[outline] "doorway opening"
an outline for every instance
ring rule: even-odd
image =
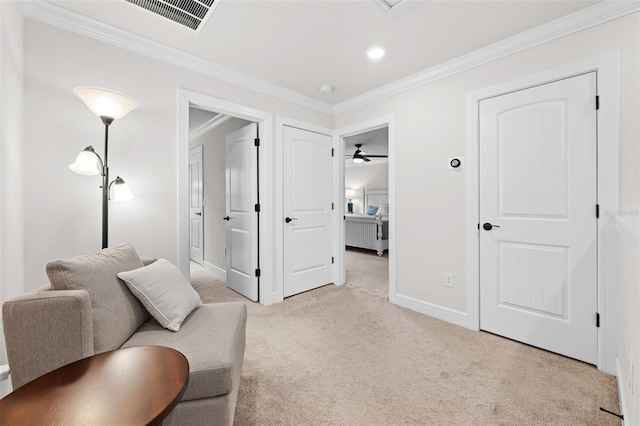
[[[389,165],[388,157],[389,149],[389,130],[387,125],[379,128],[348,136],[343,138],[345,152],[344,169],[345,218],[344,223],[345,245],[345,281],[347,285],[361,289],[369,293],[388,299],[389,293]]]
[[[337,150],[341,160],[340,197],[344,199],[342,210],[344,220],[340,228],[341,238],[341,247],[338,265],[342,274],[339,282],[361,287],[366,291],[387,298],[392,303],[396,303],[396,266],[395,145],[395,116],[389,115],[337,130],[335,134]],[[361,228],[370,227],[368,233]],[[358,271],[370,271],[364,273]]]
[[[197,93],[179,89],[178,144],[178,172],[179,178],[178,201],[178,256],[180,269],[185,276],[190,277],[192,243],[200,238],[192,234],[199,228],[191,223],[191,216],[201,217],[202,236],[200,240],[203,252],[202,266],[230,284],[227,260],[231,257],[253,257],[247,264],[251,273],[245,273],[255,284],[255,297],[248,297],[265,305],[273,303],[272,291],[273,281],[273,254],[267,249],[273,238],[273,231],[267,224],[272,222],[272,201],[266,197],[258,201],[257,193],[267,193],[273,181],[272,152],[272,118],[271,114]],[[228,164],[226,135],[239,132],[235,128],[254,127],[256,137],[243,137],[245,147],[249,145],[254,149],[261,148],[261,155],[252,155],[255,162],[252,167],[256,176],[252,184],[255,188],[256,195],[251,202],[251,221],[255,226],[255,248],[239,254],[232,247],[245,247],[229,236],[229,207],[237,204],[229,201],[227,188],[228,176]],[[203,159],[202,164],[203,175],[202,184],[204,202],[199,215],[192,214],[192,180],[190,170],[190,148],[202,146]],[[258,126],[260,130],[260,142],[256,143]],[[209,182],[207,175],[214,178]],[[195,132],[199,127],[201,132]]]
[[[237,220],[231,220],[229,201],[238,199],[229,193],[229,168],[226,141],[231,134],[254,123],[240,118],[191,106],[189,110],[189,193],[190,225],[189,233],[190,245],[190,267],[195,263],[210,272],[233,288],[232,283],[237,277],[229,277],[229,270],[232,274],[237,273],[236,265],[230,266],[231,255],[238,256],[251,255],[242,247],[233,247],[234,244],[247,244],[247,241],[239,241],[233,237],[229,237],[229,228],[233,229]],[[238,291],[252,300],[257,298],[257,289],[248,289],[251,296],[245,291]],[[241,272],[251,280],[251,274]],[[257,220],[254,213],[249,220]],[[251,264],[243,258],[242,264]],[[257,235],[254,240],[257,246]]]

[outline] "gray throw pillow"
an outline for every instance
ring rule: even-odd
[[[196,308],[202,306],[201,298],[177,267],[165,259],[160,259],[150,265],[131,271],[119,273],[118,277],[124,281],[132,292],[142,303],[153,317],[164,327],[173,331],[178,331],[186,317]]]
[[[94,332],[94,350],[96,354],[119,348],[149,317],[148,313],[138,300],[134,297],[123,282],[117,277],[118,273],[143,267],[143,263],[134,248],[129,243],[104,249],[98,253],[47,263],[46,270],[52,288],[56,290],[86,290],[89,294],[91,302]]]

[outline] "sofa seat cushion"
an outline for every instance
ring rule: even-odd
[[[150,318],[122,347],[146,345],[155,345],[171,347],[183,353],[189,362],[189,384],[181,401],[209,398],[230,393],[233,389],[243,362],[245,343],[246,307],[244,303],[237,302],[205,304],[195,310],[183,323],[178,333],[163,328],[156,320]]]
[[[46,265],[46,271],[53,290],[86,290],[89,294],[94,331],[94,350],[96,354],[116,349],[122,345],[149,317],[148,312],[117,276],[118,273],[143,267],[143,263],[134,248],[129,243],[105,249],[97,253],[51,262]]]

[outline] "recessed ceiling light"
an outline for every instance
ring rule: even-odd
[[[378,46],[370,47],[367,51],[367,56],[372,60],[378,60],[382,58],[386,54],[386,50],[382,47]]]

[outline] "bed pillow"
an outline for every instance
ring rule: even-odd
[[[131,291],[140,301],[154,318],[164,327],[172,331],[178,331],[186,317],[195,309],[202,306],[201,298],[177,267],[165,259],[158,259],[157,261],[147,266],[131,271],[119,273],[118,277],[124,281]]]
[[[134,248],[129,243],[104,249],[97,253],[51,262],[46,265],[46,270],[51,286],[55,290],[85,290],[89,293],[93,323],[94,350],[96,354],[119,348],[149,317],[147,311],[131,293],[123,282],[116,275],[121,272],[133,270],[145,266]]]
[[[375,215],[378,210],[378,207],[376,206],[368,206],[366,210],[366,214],[371,216]]]
[[[380,217],[389,215],[389,205],[387,204],[380,204],[377,211],[376,216],[380,216]]]

